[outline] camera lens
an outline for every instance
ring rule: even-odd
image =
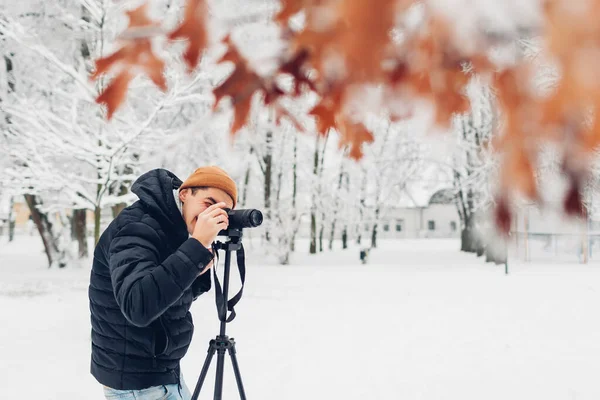
[[[256,227],[262,224],[263,220],[263,214],[259,210],[255,209],[249,209],[231,210],[227,209],[228,214],[229,218],[229,228],[238,229],[249,228]]]
[[[263,220],[263,216],[261,212],[258,210],[252,210],[249,217],[249,221],[252,227],[256,227],[262,224]]]

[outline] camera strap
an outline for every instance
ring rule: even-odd
[[[213,268],[213,275],[215,284],[216,298],[216,302],[219,320],[223,322],[229,323],[235,318],[236,314],[234,308],[234,306],[238,303],[242,296],[244,287],[246,270],[245,265],[245,252],[242,243],[236,252],[237,263],[241,282],[241,287],[237,294],[227,301],[224,297],[222,288],[217,276],[216,268]],[[215,250],[216,258],[217,256],[217,263],[219,258],[217,251]],[[228,318],[227,316],[227,310],[231,312]]]

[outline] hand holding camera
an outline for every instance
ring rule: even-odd
[[[222,202],[211,205],[207,208],[202,213],[198,215],[192,236],[208,249],[210,249],[212,244],[220,231],[227,228],[229,224],[229,220],[227,212],[224,208],[227,206]]]

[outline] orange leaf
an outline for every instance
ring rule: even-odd
[[[583,198],[580,185],[576,180],[571,180],[569,189],[563,203],[564,210],[567,215],[585,218],[585,206],[583,202]]]
[[[129,84],[133,77],[128,71],[125,70],[121,72],[99,96],[95,101],[99,104],[103,104],[107,106],[107,117],[110,121],[115,111],[115,110],[119,108],[125,100],[127,91]]]
[[[399,61],[391,71],[388,75],[389,82],[394,86],[404,81],[410,74],[408,66],[405,62]]]
[[[246,124],[249,114],[253,95],[258,91],[262,91],[266,94],[265,99],[272,101],[277,97],[279,92],[284,93],[278,89],[276,85],[271,85],[271,89],[267,90],[265,83],[255,72],[250,69],[247,63],[231,40],[228,35],[224,40],[228,47],[226,52],[219,62],[225,62],[227,61],[235,63],[235,69],[227,79],[212,91],[215,97],[215,102],[213,106],[213,111],[217,107],[222,98],[229,96],[231,98],[234,109],[234,120],[231,129],[232,135]]]
[[[294,95],[298,97],[301,93],[301,88],[302,84],[306,84],[310,89],[316,92],[317,90],[313,81],[310,80],[306,74],[302,70],[304,65],[310,57],[310,55],[307,49],[303,48],[298,51],[291,59],[280,66],[279,71],[281,73],[286,73],[291,75],[294,79]]]
[[[498,202],[495,209],[495,222],[501,233],[507,236],[510,231],[511,226],[512,214],[507,201],[503,196]]]
[[[310,63],[316,70],[319,74],[320,79],[325,77],[325,61],[324,56],[332,43],[336,37],[338,29],[339,23],[335,23],[333,27],[327,30],[311,30],[311,26],[308,26],[294,36],[291,47],[295,54],[300,54],[303,52],[307,52],[310,59]]]
[[[110,119],[114,113],[124,102],[130,81],[134,78],[135,70],[139,68],[147,74],[150,78],[161,90],[165,91],[167,86],[164,74],[165,63],[153,53],[151,40],[146,38],[125,39],[121,48],[111,55],[96,60],[96,70],[90,77],[95,80],[105,73],[116,70],[117,76],[113,81],[96,99],[96,103],[108,105],[108,118]],[[147,17],[147,3],[135,9],[127,12],[130,20],[128,29],[152,26],[156,24]]]
[[[331,128],[336,128],[335,116],[336,112],[331,106],[325,106],[322,101],[310,111],[308,115],[312,115],[316,118],[317,126],[317,130],[321,135],[325,136]]]
[[[469,99],[463,94],[451,91],[442,92],[434,94],[436,106],[436,124],[445,127],[449,127],[452,121],[453,115],[457,113],[465,113],[469,111],[470,107]]]
[[[234,134],[243,127],[246,123],[250,112],[252,95],[243,97],[240,101],[235,102],[234,107],[234,120],[231,129],[231,134]]]
[[[340,87],[330,89],[330,94],[326,97],[322,98],[320,102],[309,112],[309,115],[313,115],[316,119],[317,127],[317,131],[322,135],[326,135],[330,128],[338,129],[338,125],[336,121],[339,114],[341,113],[342,103],[344,95]]]
[[[356,123],[343,119],[340,124],[340,129],[339,129],[341,137],[340,139],[339,146],[341,148],[350,145],[350,157],[358,161],[363,157],[362,146],[363,143],[372,143],[374,139],[373,135],[367,129],[362,123]]]
[[[286,94],[285,93],[277,84],[271,82],[270,88],[268,89],[265,87],[262,88],[265,93],[264,99],[264,103],[265,105],[269,105],[273,103],[280,97]]]
[[[116,64],[127,57],[127,48],[122,48],[107,57],[103,57],[95,61],[95,70],[91,77],[92,80],[96,80],[99,76],[107,72]]]
[[[538,196],[537,184],[535,178],[535,172],[533,167],[533,163],[531,159],[532,155],[522,148],[518,146],[518,143],[513,143],[513,147],[506,154],[502,170],[502,183],[504,188],[514,188],[530,199],[537,200]]]
[[[525,67],[518,67],[505,70],[499,73],[495,74],[494,78],[500,106],[505,115],[506,125],[505,135],[501,139],[500,144],[511,143],[522,147],[525,139],[524,131],[525,127],[530,123],[532,116],[528,111],[534,101],[526,89],[526,82],[529,76],[529,69]]]
[[[145,72],[150,78],[161,90],[166,91],[167,87],[166,79],[164,74],[165,64],[163,60],[155,56],[153,52],[150,49],[146,54],[148,55],[146,61],[141,65]]]
[[[222,39],[222,43],[226,45],[227,49],[223,56],[219,59],[218,63],[228,62],[228,61],[233,63],[237,65],[237,64],[242,62],[245,63],[244,59],[235,45],[232,41],[229,34]]]
[[[280,0],[281,5],[281,9],[275,16],[275,21],[280,24],[287,24],[289,18],[301,11],[305,6],[306,0]]]
[[[213,109],[215,109],[222,98],[229,96],[233,99],[239,99],[252,96],[256,90],[260,89],[263,83],[257,75],[247,70],[244,64],[238,64],[230,76],[220,85],[216,87],[213,91],[215,98]]]
[[[365,79],[370,80],[378,78],[382,73],[382,59],[386,49],[391,40],[391,31],[394,25],[396,15],[395,10],[397,0],[380,0],[373,4],[373,0],[338,1],[338,13],[345,26],[339,38],[340,49],[345,58],[348,71],[358,79]]]
[[[206,46],[208,41],[208,36],[205,24],[205,15],[207,15],[207,8],[204,0],[188,0],[185,7],[184,18],[180,26],[168,35],[169,40],[182,39],[187,39],[189,42],[183,56],[189,71],[190,72],[196,68],[200,59],[200,55]]]
[[[391,38],[391,30],[394,25],[396,0],[379,0],[375,7],[372,0],[332,1],[319,1],[304,6],[306,17],[306,25],[302,31],[295,35],[292,41],[292,51],[297,54],[302,51],[307,51],[310,56],[310,64],[318,73],[320,78],[331,80],[349,79],[351,81],[380,80],[383,76],[382,60],[388,49]],[[328,25],[324,26],[323,12],[332,17]],[[289,4],[290,10],[295,10],[302,6],[295,2]],[[331,67],[330,60],[334,60],[342,66],[338,69]]]
[[[126,11],[126,13],[129,19],[129,23],[128,28],[143,27],[154,26],[159,25],[150,19],[147,15],[148,7],[148,3],[145,3],[135,9]]]

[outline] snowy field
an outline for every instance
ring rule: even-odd
[[[264,265],[250,250],[247,260],[248,274],[245,295],[237,308],[238,318],[227,328],[238,344],[238,358],[249,400],[354,399],[358,400],[391,399],[429,400],[448,399],[535,399],[600,399],[600,265],[511,263],[508,277],[502,267],[483,263],[479,258],[457,252],[458,242],[442,240],[382,242],[367,266],[359,265],[357,251],[327,253],[313,257],[299,255],[291,266]],[[13,244],[0,243],[0,399],[103,399],[101,388],[89,374],[90,332],[87,295],[89,267],[48,271],[38,238],[21,237]],[[219,331],[212,292],[199,299],[192,308],[196,325],[194,341],[182,365],[188,386],[193,390],[206,353],[207,343]],[[224,399],[239,399],[227,358]],[[214,362],[200,399],[213,399]]]

